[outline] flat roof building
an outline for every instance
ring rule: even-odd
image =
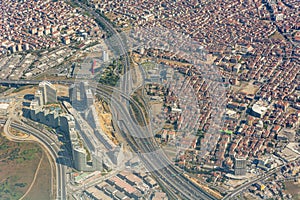
[[[246,173],[247,160],[244,158],[235,158],[235,160],[234,171],[235,175],[240,176],[244,176]]]
[[[49,82],[48,81],[44,81],[39,84],[39,91],[41,92],[43,99],[43,103],[45,104],[49,103],[53,103],[57,102],[57,91],[55,87]]]

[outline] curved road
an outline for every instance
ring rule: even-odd
[[[122,132],[124,137],[131,146],[135,152],[140,152],[139,156],[148,169],[158,179],[169,192],[171,192],[170,196],[175,196],[182,199],[217,199],[196,185],[185,177],[179,169],[172,164],[164,153],[162,152],[156,156],[151,156],[149,157],[144,155],[155,152],[160,149],[160,148],[155,141],[152,134],[148,132],[146,133],[143,132],[136,127],[131,125],[135,123],[130,116],[129,112],[121,101],[116,99],[112,99],[110,92],[106,90],[111,88],[108,87],[104,87],[100,88],[97,88],[97,92],[108,100],[115,101],[114,104],[118,107],[114,108],[110,108],[118,111],[118,120],[117,124],[127,130],[126,132]],[[142,113],[142,110],[138,104],[134,100],[123,93],[119,92],[121,97],[131,102],[138,108],[140,113]],[[161,168],[161,163],[165,163],[165,167]],[[142,115],[144,123],[145,125],[145,120],[144,115]],[[140,136],[139,138],[133,136],[133,135]]]
[[[185,199],[215,199],[212,195],[208,194],[208,193],[197,186],[192,182],[182,175],[178,169],[172,165],[166,156],[163,154],[160,156],[154,157],[158,159],[154,161],[144,157],[140,156],[146,166],[152,171],[152,169],[157,169],[156,165],[160,165],[160,163],[169,163],[169,165],[163,169],[153,171],[153,173],[159,181],[164,183],[164,187],[169,189],[166,189],[172,197],[176,196]],[[122,90],[124,93],[129,94],[131,91],[131,79],[129,71],[130,70],[130,66],[128,54],[122,39],[118,33],[110,23],[91,8],[77,0],[74,1],[81,6],[80,7],[87,11],[95,17],[104,24],[109,31],[114,34],[114,35],[118,41],[121,52],[121,55],[124,55],[125,62],[124,71],[125,76],[123,84],[121,84]],[[155,141],[152,137],[144,138],[143,139],[139,138],[132,137],[132,135],[136,135],[143,134],[140,130],[137,130],[135,126],[131,126],[130,124],[134,123],[129,116],[129,123],[123,123],[129,130],[134,132],[134,134],[131,134],[128,132],[124,134],[125,138],[129,143],[133,149],[147,153],[153,152],[159,148]],[[119,122],[128,119],[128,110],[124,109],[124,104],[118,100],[116,100],[117,107],[119,115]],[[125,99],[131,102],[135,102],[130,99],[126,96],[122,95],[124,100]],[[104,92],[101,89],[97,92]],[[174,191],[170,194],[170,190]],[[109,95],[105,97],[110,98]]]
[[[48,137],[46,133],[44,133],[39,130],[35,129],[35,128],[28,125],[22,125],[18,123],[12,122],[8,124],[12,127],[30,135],[32,135],[37,138],[40,143],[48,150],[51,156],[55,162],[56,169],[57,199],[65,200],[67,195],[66,192],[66,188],[65,190],[66,184],[65,175],[66,167],[56,161],[59,157],[58,153],[60,149],[52,138]],[[0,120],[0,124],[5,124],[7,120]],[[15,138],[15,139],[21,141],[25,141],[22,139]]]
[[[113,99],[117,108],[112,108],[118,110],[118,117],[117,121],[114,121],[115,124],[121,126],[126,126],[122,129],[129,130],[125,132],[120,132],[123,136],[131,146],[135,152],[141,152],[140,157],[145,164],[149,171],[153,171],[152,173],[158,181],[164,188],[173,199],[181,198],[184,199],[216,199],[211,195],[207,193],[207,192],[200,188],[188,179],[183,175],[181,170],[174,166],[169,160],[166,155],[163,154],[163,152],[158,156],[154,158],[156,160],[150,160],[150,158],[143,156],[148,153],[152,153],[160,149],[155,140],[150,133],[144,133],[136,128],[136,127],[129,124],[136,124],[132,119],[127,117],[130,115],[123,101],[121,103],[120,99]],[[97,92],[107,100],[112,100],[111,93],[112,90],[119,93],[120,97],[128,102],[131,102],[134,106],[138,108],[139,115],[142,116],[145,125],[145,117],[142,110],[137,102],[131,97],[112,87],[108,86],[101,86],[101,88],[97,88]],[[38,130],[31,130],[34,128],[19,127],[25,132],[30,134],[31,133],[42,141],[46,139],[41,137]],[[58,184],[61,191],[57,193],[63,193],[59,196],[66,196],[64,189],[65,181],[61,180]],[[51,145],[54,141],[50,138],[45,137],[48,140],[43,142],[48,144],[49,148],[54,149]],[[167,166],[159,170],[152,170],[154,169],[158,169],[162,162]],[[133,137],[133,135],[142,136],[139,138]],[[60,167],[58,166],[60,171],[65,170]],[[60,175],[58,179],[65,177]],[[145,139],[145,135],[140,134],[146,134],[147,136]],[[57,173],[62,174],[61,171]],[[43,134],[44,137],[46,134]]]

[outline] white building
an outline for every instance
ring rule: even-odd
[[[43,99],[43,103],[45,104],[49,103],[53,103],[57,102],[57,91],[55,87],[49,82],[48,81],[44,81],[39,84],[39,91],[41,92]]]
[[[7,114],[7,110],[9,106],[9,104],[7,103],[0,103],[0,115],[6,116]]]
[[[268,106],[261,101],[256,102],[252,107],[251,112],[251,114],[254,116],[260,118],[262,118],[266,112],[268,108]]]

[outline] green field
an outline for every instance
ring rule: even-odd
[[[36,143],[31,142],[27,142],[19,143],[10,141],[1,135],[0,136],[0,200],[15,200],[19,199],[27,192],[28,192],[24,199],[29,199],[33,200],[38,199],[51,199],[50,197],[52,193],[51,190],[51,170],[48,158],[42,148]],[[36,176],[35,182],[33,182],[35,174]],[[38,167],[40,162],[40,167]],[[40,193],[37,191],[42,191]]]

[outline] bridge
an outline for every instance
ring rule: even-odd
[[[33,80],[0,80],[0,85],[10,87],[19,87],[29,85],[37,85],[41,82],[43,81]],[[49,83],[56,84],[60,84],[69,85],[75,82],[71,81],[59,80],[52,81],[54,80],[48,82],[51,82]]]

